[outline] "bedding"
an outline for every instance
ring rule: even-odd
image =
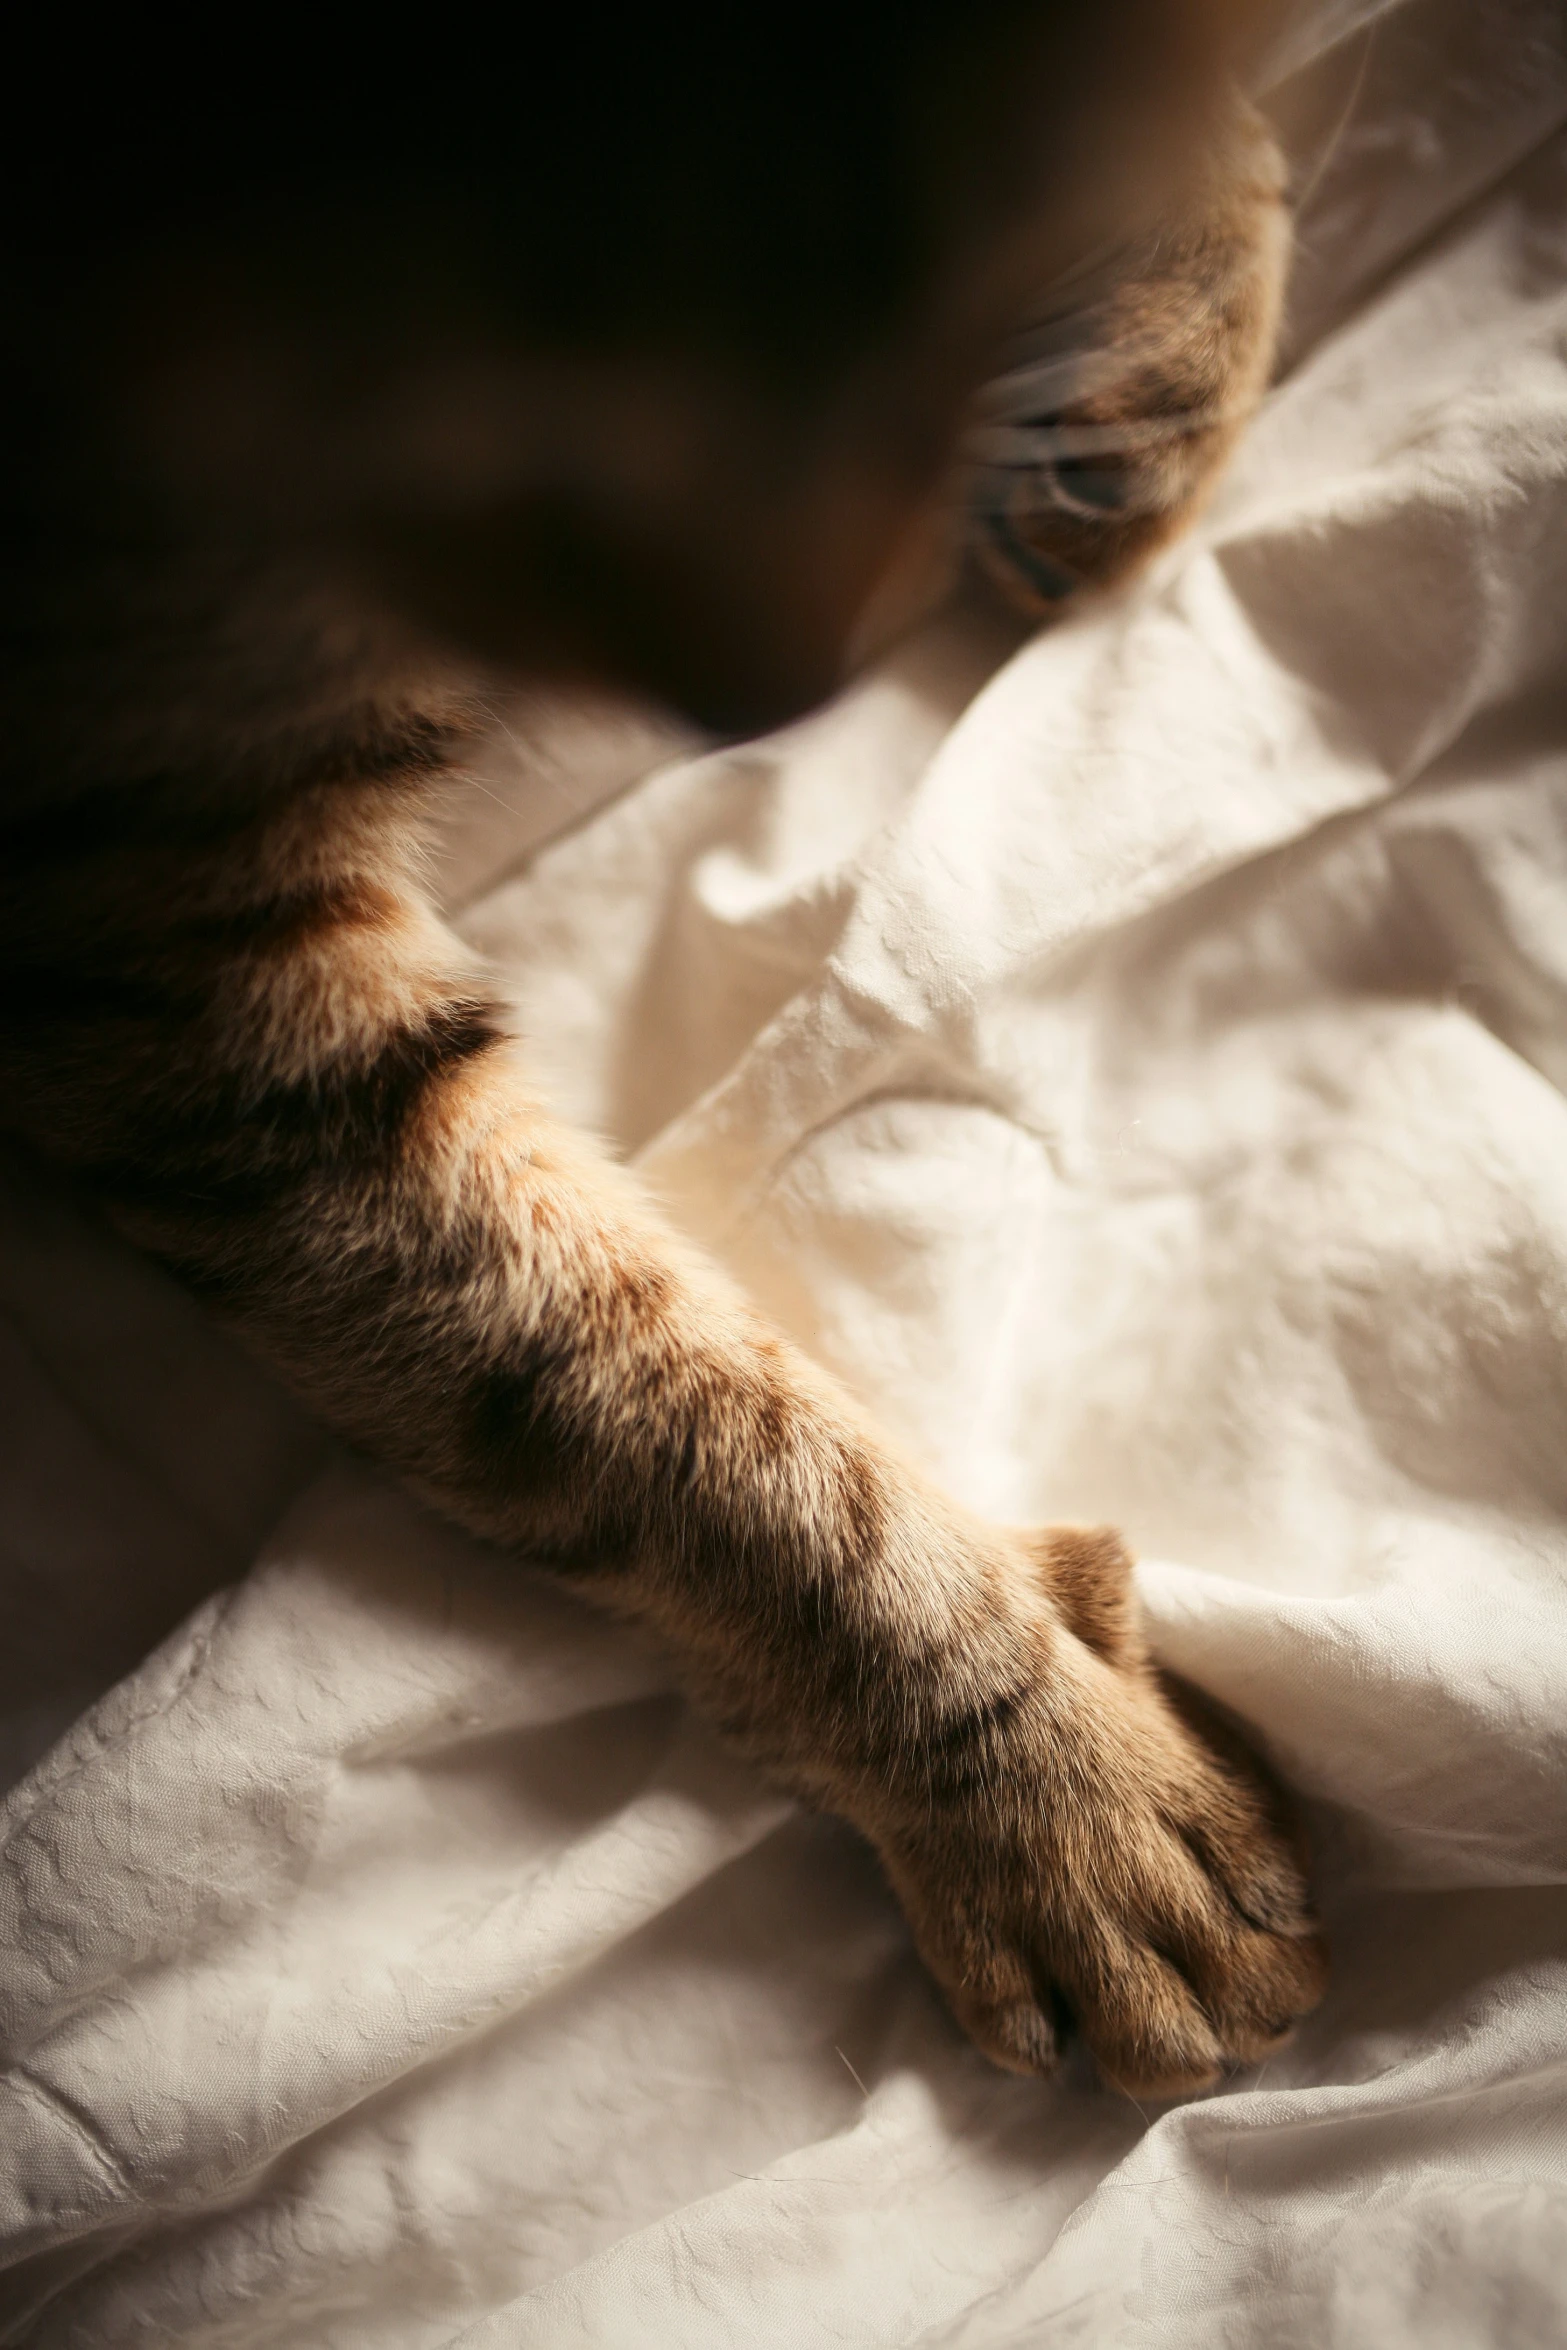
[[[1108,1518],[1128,1531],[1158,1653],[1247,1721],[1306,1800],[1335,1960],[1329,1999],[1286,2051],[1204,2099],[1144,2110],[1099,2091],[1077,2058],[1048,2086],[994,2074],[948,2021],[865,1850],[767,1790],[688,1713],[655,1649],[449,1530],[324,1441],[171,1288],[22,1169],[0,1201],[6,1626],[0,1699],[0,2340],[52,2350],[428,2350],[610,2345],[1235,2346],[1557,2345],[1567,2324],[1567,41],[1541,0],[1413,0],[1302,13],[1277,59],[1308,179],[1285,369],[1213,510],[1134,593],[1022,642],[978,611],[946,614],[823,713],[761,744],[706,750],[636,717],[518,704],[456,807],[441,870],[455,920],[501,967],[561,1106],[616,1139],[667,1203],[964,1501],[1005,1519]]]

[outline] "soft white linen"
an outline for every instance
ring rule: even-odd
[[[1203,533],[1133,599],[1001,656],[973,624],[945,623],[830,712],[768,744],[671,765],[608,804],[502,822],[503,751],[448,865],[464,928],[502,961],[563,1102],[628,1145],[671,1205],[970,1502],[1004,1515],[1113,1517],[1132,1534],[1161,1653],[1252,1721],[1313,1803],[1337,1964],[1330,1999],[1287,2054],[1210,2099],[1147,2115],[1098,2093],[1079,2066],[1048,2088],[994,2076],[950,2027],[862,1850],[759,1788],[683,1710],[656,1655],[339,1463],[151,1275],[23,1191],[0,1232],[7,1328],[8,1608],[34,1642],[7,1681],[12,1752],[31,1752],[203,1590],[228,1585],[74,1725],[11,1796],[0,1855],[1,2340],[83,2350],[126,2344],[388,2350],[740,2345],[1554,2345],[1567,2337],[1567,148],[1567,82],[1549,8],[1412,6],[1376,34],[1354,117],[1308,209],[1296,359]]]

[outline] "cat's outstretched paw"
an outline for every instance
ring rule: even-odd
[[[1107,1532],[1057,1529],[1030,1544],[1068,1632],[1055,1631],[1036,1676],[959,1720],[872,1827],[924,1955],[963,2027],[991,2058],[1014,2071],[1049,2072],[1066,2029],[1077,2027],[1108,2084],[1135,2096],[1168,2097],[1209,2086],[1228,2067],[1267,2056],[1321,1997],[1326,1971],[1296,1842],[1277,1788],[1236,1739],[1158,1677],[1144,1656],[1124,1548]]]

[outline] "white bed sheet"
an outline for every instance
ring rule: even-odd
[[[1336,1961],[1330,1998],[1288,2052],[1210,2098],[1148,2113],[1098,2093],[1079,2062],[1048,2087],[993,2075],[946,2020],[865,1853],[764,1790],[685,1711],[658,1656],[339,1460],[155,1276],[21,1181],[0,1220],[6,1453],[4,1751],[23,1776],[0,1821],[0,2340],[52,2350],[781,2345],[1536,2346],[1567,2340],[1567,121],[1560,17],[1532,0],[1410,4],[1326,67],[1354,106],[1307,208],[1292,363],[1203,531],[1133,597],[1009,653],[976,622],[946,621],[820,718],[748,750],[677,759],[604,803],[627,757],[562,769],[547,842],[502,742],[447,869],[462,927],[503,965],[563,1103],[631,1149],[670,1205],[969,1502],[1006,1516],[1106,1516],[1128,1528],[1161,1654],[1252,1722],[1311,1802]]]

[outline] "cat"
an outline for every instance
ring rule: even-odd
[[[733,732],[814,703],[963,569],[1038,610],[1111,587],[1190,515],[1266,379],[1287,244],[1277,151],[1248,107],[1217,95],[1232,53],[1210,10],[1131,0],[1107,10],[912,0],[892,17],[853,7],[530,24],[525,78],[505,87],[466,51],[331,63],[287,46],[194,109],[156,33],[70,69],[76,144],[15,198],[20,260],[6,323],[4,1127],[205,1299],[331,1423],[461,1523],[657,1631],[710,1717],[783,1785],[853,1823],[874,1847],[959,2024],[1001,2066],[1048,2074],[1075,2027],[1108,2081],[1136,2095],[1182,2093],[1270,2050],[1321,1994],[1324,1957],[1285,1801],[1234,1737],[1149,1662],[1122,1541],[1107,1529],[993,1527],[954,1505],[657,1213],[629,1175],[537,1097],[496,984],[432,911],[421,877],[430,810],[477,740],[495,673],[608,677]]]

